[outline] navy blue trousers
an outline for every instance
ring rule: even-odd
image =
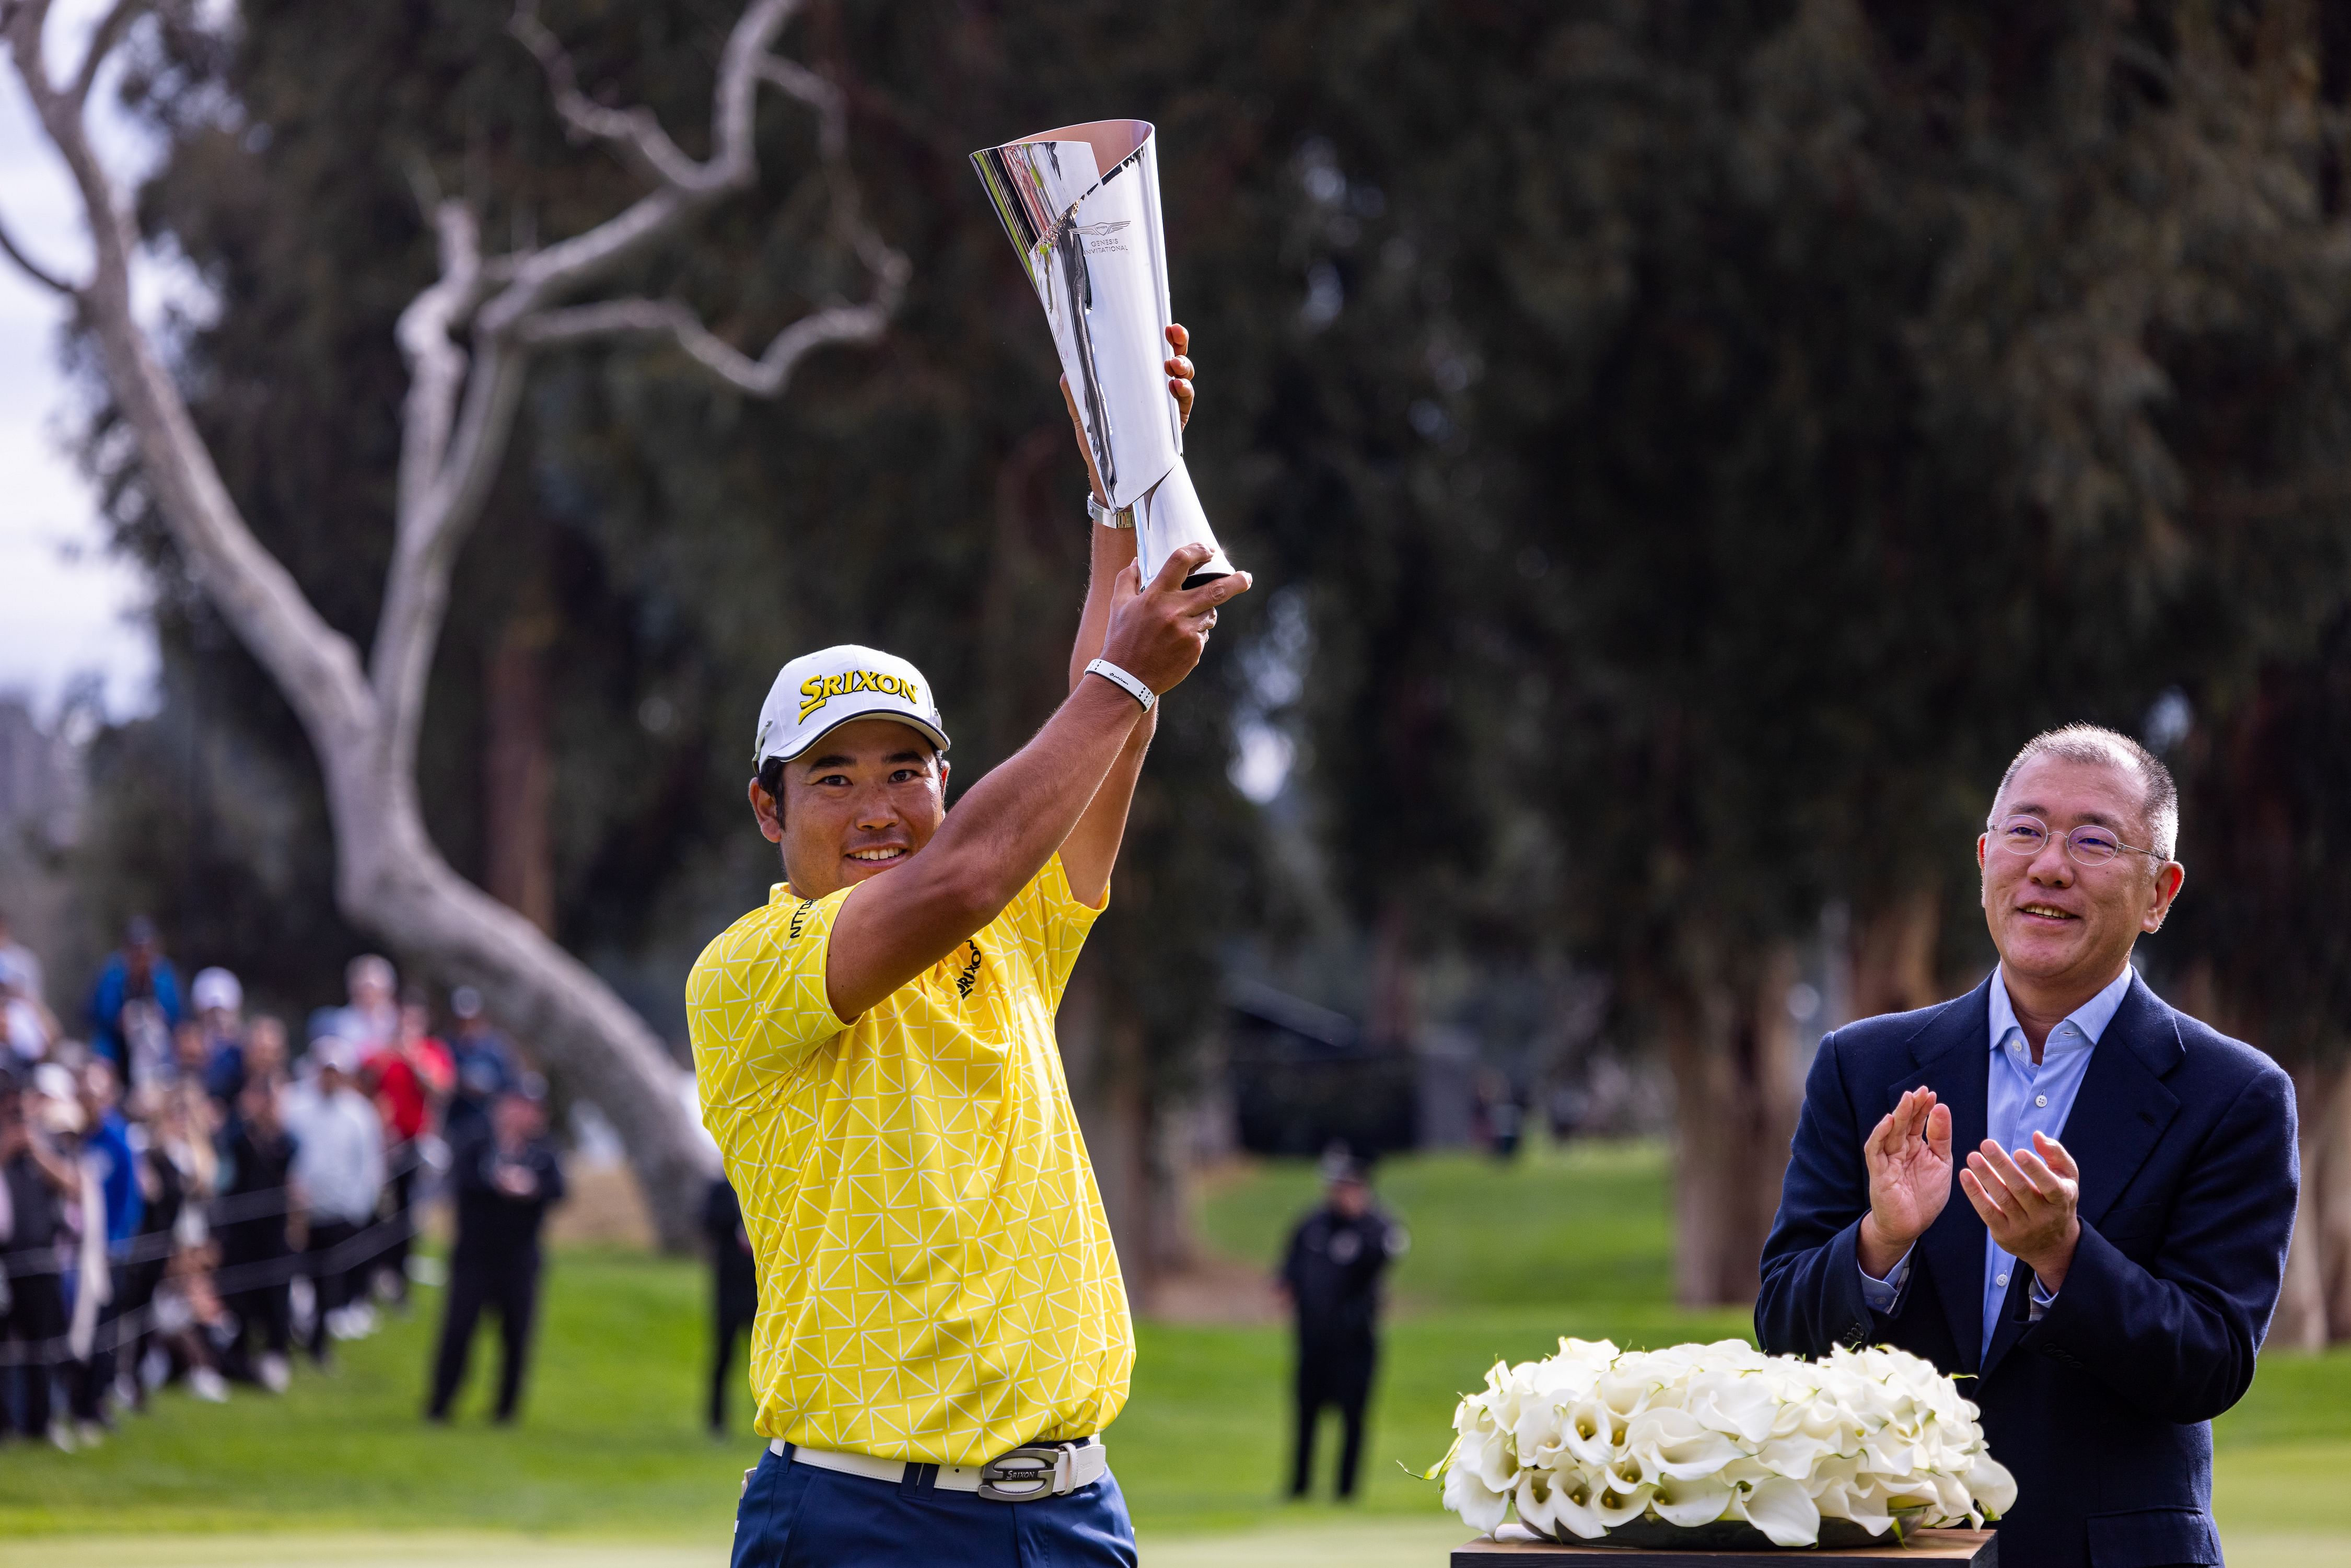
[[[740,1500],[731,1561],[732,1568],[1137,1568],[1132,1521],[1115,1478],[1109,1476],[1066,1496],[1018,1503],[993,1502],[970,1493],[936,1490],[928,1484],[931,1467],[909,1465],[905,1479],[896,1484],[793,1463],[771,1451],[763,1456]]]

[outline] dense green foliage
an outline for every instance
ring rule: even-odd
[[[943,674],[966,779],[1016,745],[1054,701],[1081,548],[1048,343],[962,158],[972,146],[1055,121],[1141,110],[1160,123],[1178,309],[1198,331],[1207,390],[1192,467],[1261,595],[1230,619],[1219,657],[1169,713],[1121,905],[1097,943],[1165,1057],[1197,1025],[1219,936],[1290,933],[1316,907],[1414,963],[1448,946],[1597,965],[1634,1016],[1756,977],[1831,898],[1872,911],[1936,889],[1964,903],[1971,823],[2002,758],[2033,727],[2082,716],[2135,727],[2162,693],[2184,695],[2199,745],[2304,662],[2346,593],[2339,444],[2351,423],[2342,156],[2351,42],[2326,12],[2199,0],[2111,5],[1301,3],[1264,6],[816,6],[790,45],[848,89],[866,203],[915,266],[906,308],[884,347],[826,354],[773,406],[717,395],[677,361],[628,350],[547,365],[494,515],[470,547],[434,683],[423,782],[436,832],[461,868],[483,865],[484,667],[508,638],[531,642],[550,674],[559,926],[667,1022],[684,958],[772,873],[739,821],[739,727],[776,662],[822,638],[885,642]],[[373,7],[355,25],[297,5],[255,4],[233,44],[183,38],[137,84],[174,149],[147,193],[147,215],[214,281],[224,308],[186,343],[198,409],[254,524],[338,624],[363,634],[379,589],[401,376],[390,324],[432,267],[415,185],[467,191],[493,235],[570,232],[631,189],[604,155],[567,144],[496,5]],[[109,824],[89,859],[110,902],[172,914],[184,946],[241,960],[271,988],[314,986],[353,938],[317,911],[326,886],[320,814],[291,719],[177,577],[131,487],[122,516],[164,585],[168,710],[101,750]],[[768,183],[643,278],[748,342],[849,279],[793,170],[809,129],[778,103],[761,120]],[[692,143],[727,3],[619,7],[580,0],[548,11],[600,94],[653,106]],[[1223,781],[1237,699],[1304,743],[1284,831],[1316,831],[1325,853],[1259,878],[1259,825]],[[2330,898],[2325,821],[2304,811],[2306,884]],[[201,871],[157,871],[158,838],[204,845]],[[2219,812],[2248,798],[2210,769],[2199,787]]]
[[[1562,974],[1599,976],[1618,1039],[1666,1047],[1685,1124],[1683,1297],[1733,1301],[1747,1290],[1788,1127],[1793,954],[1844,906],[1859,951],[1924,932],[1905,988],[1865,988],[1868,1008],[1920,1002],[1981,971],[1970,848],[2001,764],[2036,728],[2078,717],[2149,732],[2187,763],[2190,913],[2151,947],[2156,972],[2289,1060],[2324,1055],[2345,1039],[2342,628],[2351,576],[2340,451],[2351,435],[2351,32],[2334,9],[2241,0],[1483,2],[852,6],[824,0],[787,42],[845,91],[864,204],[914,275],[886,342],[823,355],[772,405],[720,394],[674,356],[624,349],[547,362],[490,517],[468,547],[435,673],[421,780],[434,830],[462,870],[489,868],[495,745],[547,760],[551,925],[674,1037],[690,956],[775,875],[743,818],[741,729],[785,656],[837,639],[891,645],[937,674],[966,780],[1019,745],[1061,694],[1084,527],[1047,335],[964,160],[970,148],[1071,120],[1141,111],[1159,125],[1176,298],[1204,367],[1190,464],[1235,556],[1260,577],[1165,719],[1113,900],[1079,979],[1095,1089],[1148,1107],[1196,1062],[1226,967],[1244,961],[1364,1018],[1374,1047],[1402,1047],[1447,1010],[1517,1064],[1565,1039]],[[340,626],[364,634],[381,582],[401,380],[392,322],[432,272],[419,191],[466,192],[493,235],[575,233],[632,190],[605,153],[566,142],[498,5],[373,6],[360,23],[263,0],[233,37],[152,39],[132,94],[171,139],[145,213],[216,287],[220,312],[183,336],[183,379],[254,526]],[[246,968],[262,997],[319,1000],[358,936],[332,920],[318,790],[289,716],[180,574],[103,416],[91,450],[117,481],[123,537],[155,567],[169,675],[164,713],[105,738],[86,875],[109,915],[155,907],[183,953]],[[747,344],[852,279],[805,181],[806,121],[779,101],[759,121],[766,182],[627,286],[684,298]],[[692,143],[730,0],[548,7],[599,95],[651,106]],[[1228,781],[1238,733],[1283,731],[1300,759],[1280,798],[1257,810]]]

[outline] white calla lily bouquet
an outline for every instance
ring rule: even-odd
[[[1444,1503],[1471,1527],[1492,1533],[1511,1511],[1531,1532],[1553,1542],[1614,1536],[1636,1544],[1667,1528],[1743,1539],[1748,1526],[1781,1548],[1831,1543],[1999,1518],[2015,1500],[2014,1478],[1987,1452],[1976,1409],[1929,1362],[1896,1349],[1838,1350],[1818,1361],[1766,1355],[1742,1340],[1622,1353],[1611,1343],[1562,1339],[1556,1355],[1490,1370],[1484,1391],[1464,1396],[1455,1413],[1456,1443],[1425,1479],[1444,1478]]]

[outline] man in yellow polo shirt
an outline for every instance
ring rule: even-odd
[[[1131,1322],[1110,1235],[1059,1059],[1052,1019],[1084,936],[1102,906],[1160,695],[1195,667],[1221,602],[1249,587],[1246,574],[1181,589],[1207,550],[1179,550],[1153,583],[1137,580],[1132,530],[1098,527],[1067,700],[1030,742],[945,810],[948,737],[929,683],[903,658],[846,644],[792,661],[778,676],[760,716],[751,803],[764,835],[780,845],[787,881],[705,949],[688,981],[688,1014],[704,1119],[720,1145],[759,1266],[751,1380],[768,1453],[748,1478],[737,1518],[735,1564],[1134,1564],[1133,1531],[1099,1435],[1123,1405],[1132,1359]],[[1173,328],[1170,391],[1189,415],[1191,367]]]

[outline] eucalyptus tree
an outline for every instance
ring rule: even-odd
[[[425,831],[414,773],[426,686],[459,549],[498,476],[533,358],[559,347],[601,340],[660,340],[742,393],[779,396],[806,356],[825,344],[871,342],[882,334],[905,281],[907,265],[860,216],[846,168],[845,107],[831,83],[778,49],[799,0],[750,0],[727,32],[709,99],[706,153],[688,154],[647,110],[610,108],[582,89],[569,55],[528,0],[512,14],[512,38],[538,60],[558,113],[575,136],[608,150],[632,172],[638,192],[602,220],[559,239],[486,243],[472,193],[443,193],[429,162],[417,168],[418,196],[437,242],[438,275],[414,292],[396,325],[408,382],[401,402],[390,564],[368,653],[312,606],[284,565],[260,545],[228,490],[154,336],[134,308],[131,270],[141,243],[134,206],[99,157],[88,124],[90,99],[120,51],[145,27],[199,28],[194,8],[123,0],[105,12],[70,75],[53,78],[45,50],[47,0],[16,0],[0,9],[12,65],[80,200],[90,255],[78,274],[37,262],[13,237],[0,245],[26,275],[71,300],[137,454],[137,476],[211,602],[300,716],[324,779],[337,852],[336,894],[348,917],[402,950],[470,978],[615,1119],[666,1239],[690,1236],[700,1177],[707,1169],[678,1071],[657,1036],[601,980],[525,918],[455,875]],[[866,298],[831,302],[784,326],[754,355],[714,333],[681,300],[611,292],[646,256],[680,244],[710,210],[758,186],[756,124],[763,90],[775,89],[819,120],[818,160],[801,177],[831,202],[869,276]]]

